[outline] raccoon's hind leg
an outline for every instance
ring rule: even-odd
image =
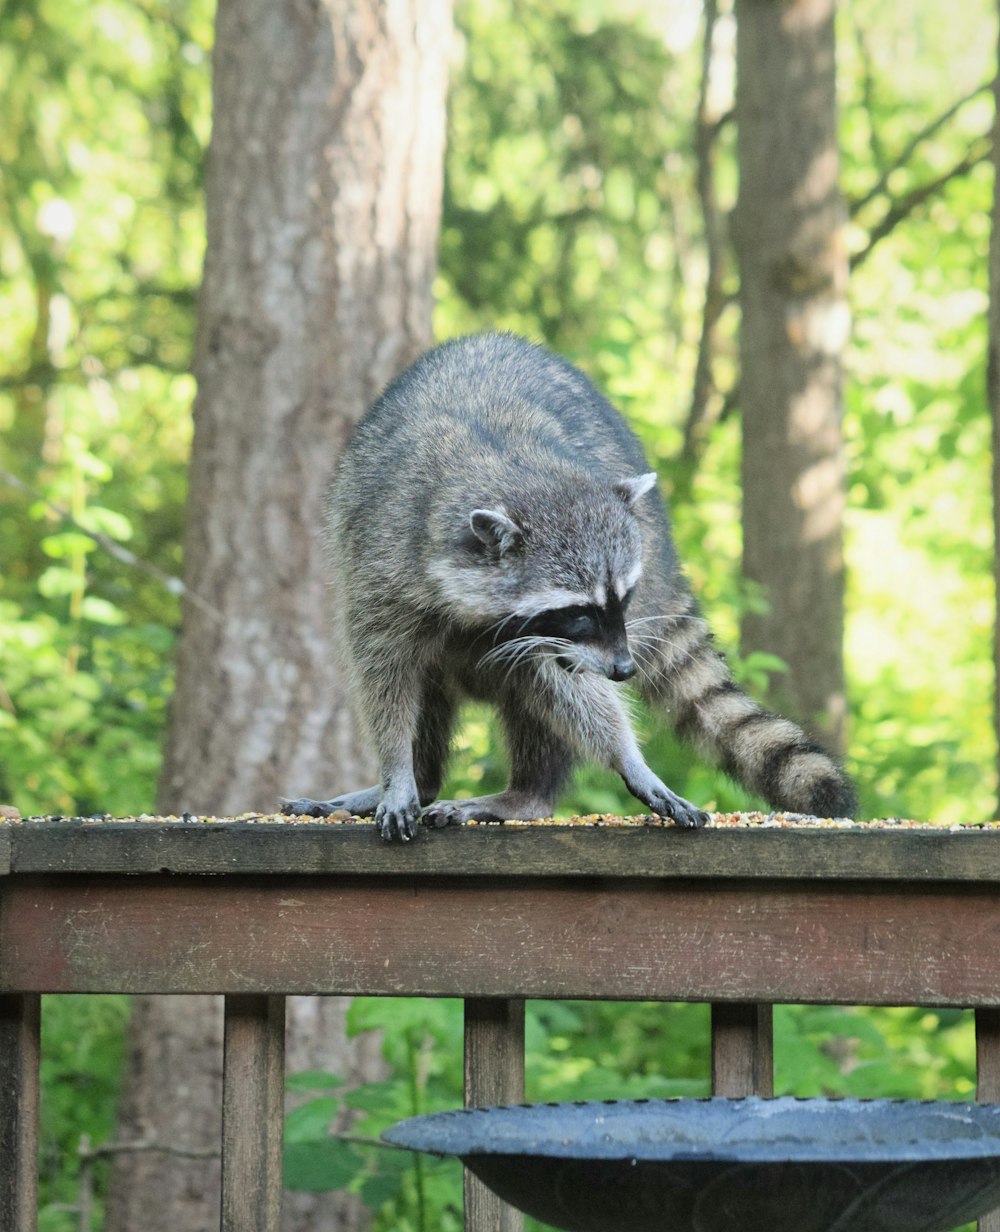
[[[574,762],[569,749],[550,727],[524,711],[520,699],[500,704],[500,715],[505,729],[511,765],[510,781],[506,790],[495,794],[463,800],[438,801],[425,810],[423,819],[426,824],[440,827],[478,821],[530,820],[551,815],[559,794],[569,777]]]
[[[381,807],[389,786],[367,787],[325,800],[282,800],[281,808],[282,813],[299,813],[306,817],[329,817],[332,812],[346,811],[357,817],[374,817],[383,839],[401,838],[405,841],[414,837],[421,806],[432,803],[440,790],[456,708],[453,696],[440,681],[432,680],[426,683],[421,693],[416,729],[411,746],[411,774],[416,786],[416,804],[407,804],[402,818]]]
[[[457,707],[456,697],[441,680],[433,679],[426,683],[421,700],[417,730],[413,747],[414,773],[421,806],[427,806],[435,800],[440,789],[448,756]]]
[[[431,681],[425,685],[421,699],[416,731],[412,747],[412,764],[419,805],[427,805],[435,799],[440,788],[456,709],[454,698],[439,681]],[[280,801],[282,813],[323,817],[340,810],[362,817],[376,815],[383,798],[383,786],[374,786],[323,800],[301,799]],[[380,823],[381,837],[392,839],[396,834],[386,832],[385,824]]]

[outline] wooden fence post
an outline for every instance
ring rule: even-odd
[[[464,1078],[466,1106],[518,1103],[524,1100],[524,1001],[493,998],[468,998],[464,1004]],[[522,1214],[502,1201],[467,1169],[464,1174],[465,1232],[523,1232]]]
[[[40,997],[34,994],[24,995],[0,994],[0,1227],[6,1232],[35,1232],[37,1220],[38,1079],[40,1018]]]
[[[753,1095],[768,1097],[773,1096],[773,1022],[772,1005],[752,1003],[713,1003],[711,1007],[712,1091],[714,1095],[737,1098]]]
[[[976,1098],[981,1103],[1000,1103],[1000,1009],[992,1007],[975,1009],[977,1081]],[[1000,1210],[983,1215],[978,1222],[979,1232],[1000,1232]]]
[[[222,1232],[279,1232],[282,1185],[285,1001],[283,996],[241,995],[225,996],[224,1073],[222,1148]]]

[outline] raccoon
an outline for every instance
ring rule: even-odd
[[[342,636],[359,708],[374,740],[381,768],[381,784],[321,801],[285,800],[284,811],[320,816],[339,809],[373,817],[383,840],[410,840],[420,819],[433,825],[549,816],[576,762],[584,758],[611,767],[646,808],[687,828],[703,825],[707,814],[669,789],[645,763],[619,686],[629,680],[684,739],[772,806],[807,814],[851,816],[856,806],[852,785],[830,757],[790,721],[764,711],[735,684],[683,575],[655,478],[631,429],[582,372],[544,348],[509,334],[484,334],[450,341],[426,353],[387,388],[360,423],[335,476],[329,504],[329,536]],[[458,706],[465,697],[491,702],[500,714],[511,763],[507,790],[470,800],[437,799]]]

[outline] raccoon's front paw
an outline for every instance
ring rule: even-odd
[[[375,825],[383,841],[391,842],[398,838],[401,842],[408,842],[415,837],[421,810],[418,799],[414,798],[395,808],[390,802],[382,801],[375,811]]]
[[[626,780],[629,790],[659,816],[673,820],[677,826],[685,828],[696,828],[704,826],[708,820],[708,814],[695,805],[674,793],[654,776],[650,774],[649,779],[639,784]]]
[[[684,828],[699,828],[705,825],[709,819],[709,815],[695,805],[665,788],[663,794],[648,802],[653,811],[663,817],[671,818],[677,826]]]

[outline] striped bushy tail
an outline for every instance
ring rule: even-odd
[[[675,615],[664,618],[663,631],[653,636],[647,623],[639,636],[636,657],[641,664],[639,685],[644,698],[665,713],[679,737],[691,743],[701,754],[776,809],[824,817],[855,817],[858,803],[853,785],[825,750],[810,739],[796,724],[763,709],[743,692],[733,680],[724,658],[714,647],[712,635],[692,596],[686,595]]]

